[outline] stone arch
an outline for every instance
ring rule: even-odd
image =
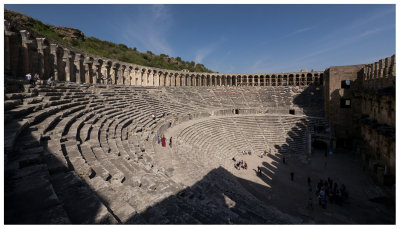
[[[277,77],[277,86],[282,86],[282,77],[283,79],[282,75],[279,74]]]
[[[260,80],[259,78],[260,82],[260,85],[258,86],[263,86],[261,87],[265,86],[265,76],[264,75],[260,75]]]
[[[248,84],[247,75],[242,75],[242,86],[247,86]]]
[[[310,85],[313,81],[312,78],[312,74],[311,73],[307,73],[306,78],[307,76],[306,81],[306,85]]]
[[[241,75],[237,75],[237,86],[242,86],[242,76]]]
[[[205,75],[201,75],[201,81],[200,79],[201,83],[200,81],[200,86],[205,86]]]
[[[190,86],[195,86],[195,81],[194,83],[195,79],[195,75],[193,74],[192,74],[188,77],[190,77]]]
[[[133,76],[132,78],[133,71],[133,67],[134,66],[130,65],[128,67],[128,74],[127,85],[133,85]]]
[[[288,78],[287,74],[284,74],[283,77],[282,85],[284,86],[288,86]]]
[[[112,84],[117,84],[118,81],[120,77],[119,75],[120,63],[116,62],[114,62],[112,66],[112,69],[113,71],[111,76],[112,80]]]
[[[274,73],[271,77],[271,86],[277,86],[277,77]]]
[[[93,73],[91,82],[95,84],[100,83],[100,84],[104,84],[105,78],[103,77],[101,69],[102,69],[103,61],[101,59],[97,58],[93,60],[92,70],[93,69],[92,73]]]
[[[232,76],[231,75],[227,75],[227,86],[232,86]]]
[[[300,75],[298,74],[296,74],[295,83],[296,86],[299,86],[300,84]]]
[[[226,86],[227,82],[226,83],[227,80],[226,75],[221,75],[221,86]]]
[[[315,85],[319,85],[319,74],[318,73],[314,73],[313,80],[313,84]]]
[[[250,75],[246,78],[248,78],[247,81],[248,81],[247,84],[249,86],[253,86],[254,84],[254,80],[252,75]]]
[[[293,86],[294,84],[294,75],[293,74],[289,74],[288,82],[289,86]]]
[[[135,66],[133,70],[134,72],[133,85],[136,86],[141,86],[142,84],[141,85],[142,80],[141,69],[137,66]]]
[[[265,78],[265,86],[271,86],[271,79],[270,75],[266,75]]]
[[[205,86],[210,86],[211,84],[211,79],[210,75],[206,75],[205,78]]]
[[[105,79],[106,84],[110,84],[111,83],[109,79],[111,79],[111,73],[112,61],[109,60],[105,60],[104,63],[104,71],[105,69],[104,73]]]
[[[92,57],[88,56],[84,58],[84,68],[85,72],[84,73],[85,77],[85,81],[84,82],[89,84],[92,83],[96,84],[96,77],[94,80],[93,77],[94,73],[93,68],[94,59]]]
[[[254,75],[254,81],[253,86],[260,86],[259,77],[258,75]]]
[[[166,82],[167,74],[168,73],[160,71],[159,73],[160,75],[160,86],[166,86]]]
[[[166,72],[166,86],[173,86],[171,85],[173,73],[169,72]]]
[[[301,74],[301,84],[299,85],[304,86],[305,86],[306,82],[306,79],[305,74]]]
[[[126,70],[126,66],[125,64],[121,64],[120,67],[120,73],[122,74],[119,74],[118,82],[116,82],[120,85],[125,85],[126,80],[127,82],[126,77],[127,79],[126,75],[127,71]]]

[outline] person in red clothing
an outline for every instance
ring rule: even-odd
[[[247,162],[245,162],[244,167],[244,169],[247,169]]]
[[[162,147],[166,147],[166,140],[165,136],[162,136],[161,143],[162,141]]]

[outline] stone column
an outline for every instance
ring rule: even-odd
[[[107,61],[103,61],[103,74],[102,74],[104,77],[104,84],[109,84],[108,79],[108,78],[110,75],[110,70],[111,66],[110,65]]]
[[[30,33],[26,30],[21,30],[20,32],[22,40],[23,58],[24,73],[26,74],[30,72],[31,72],[29,60],[29,44],[32,44],[32,40],[29,40],[29,37]]]
[[[74,60],[75,72],[75,79],[76,83],[81,84],[81,62],[82,54],[76,53],[75,56]]]
[[[71,57],[69,49],[65,48],[64,47],[63,61],[65,65],[65,80],[66,82],[70,82],[70,59]]]
[[[164,72],[160,72],[159,78],[160,86],[165,86],[165,78],[166,76]]]
[[[128,77],[126,82],[125,85],[132,85],[132,71],[133,73],[132,68],[130,65],[127,69],[127,77]]]
[[[132,78],[131,85],[133,86],[137,86],[137,78],[136,69],[134,68],[132,68]]]
[[[15,35],[15,33],[10,31],[10,22],[9,22],[6,20],[4,20],[4,67],[5,73],[12,75],[11,62],[10,42],[10,37]]]
[[[170,86],[170,73],[169,72],[165,72],[164,75],[165,75],[164,86]]]
[[[176,73],[173,73],[172,77],[171,78],[171,86],[176,86]]]
[[[58,67],[57,63],[58,63],[57,51],[58,45],[56,44],[50,44],[50,64],[51,62],[54,78],[54,80],[57,81],[59,80],[58,71]]]
[[[125,77],[125,71],[126,67],[125,65],[121,65],[119,69],[119,73],[118,74],[119,76],[117,84],[120,85],[124,85],[126,75]]]
[[[152,70],[150,70],[147,72],[148,76],[148,84],[146,85],[150,86],[154,86],[154,70],[150,69]]]
[[[160,86],[160,78],[161,72],[156,71],[154,74],[154,80],[153,85],[156,86]]]
[[[135,70],[136,79],[136,83],[135,81],[136,85],[134,86],[142,86],[142,81],[143,81],[142,77],[143,73],[141,69],[137,69],[139,70]]]
[[[122,85],[129,85],[130,82],[129,77],[129,67],[125,66],[124,65],[123,76]]]
[[[176,86],[180,86],[181,77],[179,73],[178,73],[174,76],[176,76],[175,83]]]
[[[93,63],[89,57],[88,56],[85,60],[84,64],[85,74],[85,83],[89,83],[88,84],[93,82],[92,78],[93,72],[92,74]]]
[[[42,79],[46,79],[44,77],[44,50],[48,47],[44,45],[45,38],[36,38],[37,44],[37,49],[39,57],[38,62],[38,64],[39,74]]]
[[[101,64],[98,62],[94,62],[96,63],[92,65],[93,67],[93,74],[91,75],[92,77],[91,81],[93,84],[97,84],[100,77],[99,71],[101,70]],[[101,83],[101,81],[98,82]]]
[[[113,73],[112,71],[111,76],[111,84],[117,84],[118,79],[119,75],[118,76],[119,69],[120,67],[118,63],[114,63],[112,66]]]
[[[140,73],[139,70],[135,69],[133,69],[133,85],[135,86],[139,86],[139,85],[141,81],[140,77]]]

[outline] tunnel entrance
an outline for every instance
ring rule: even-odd
[[[328,144],[326,142],[319,140],[314,140],[312,143],[312,151],[315,152],[320,152],[324,153],[325,156],[329,155],[328,154]]]

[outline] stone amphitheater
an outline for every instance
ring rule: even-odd
[[[324,113],[323,71],[267,74],[228,74],[180,72],[134,65],[91,55],[74,50],[25,30],[18,30],[5,21],[5,93],[4,98],[5,224],[230,224],[373,223],[394,223],[394,211],[367,200],[384,195],[385,190],[372,185],[358,163],[341,154],[331,158],[327,169],[324,155],[310,145],[313,138],[329,144],[334,135]],[[310,175],[316,181],[330,175],[349,185],[353,197],[345,207],[332,206],[322,211],[314,197],[314,209],[307,208],[308,192],[306,178]],[[55,85],[31,85],[22,78],[28,72],[37,72],[46,79],[52,75],[57,80]],[[232,158],[247,160],[248,170],[234,168]],[[172,144],[162,147],[157,138],[163,136]],[[256,166],[262,166],[262,177],[256,174]],[[295,181],[291,183],[289,173],[295,170]],[[283,155],[288,163],[282,164]],[[265,157],[258,156],[265,151]],[[111,77],[111,82],[103,81]],[[253,153],[244,155],[243,151]]]

